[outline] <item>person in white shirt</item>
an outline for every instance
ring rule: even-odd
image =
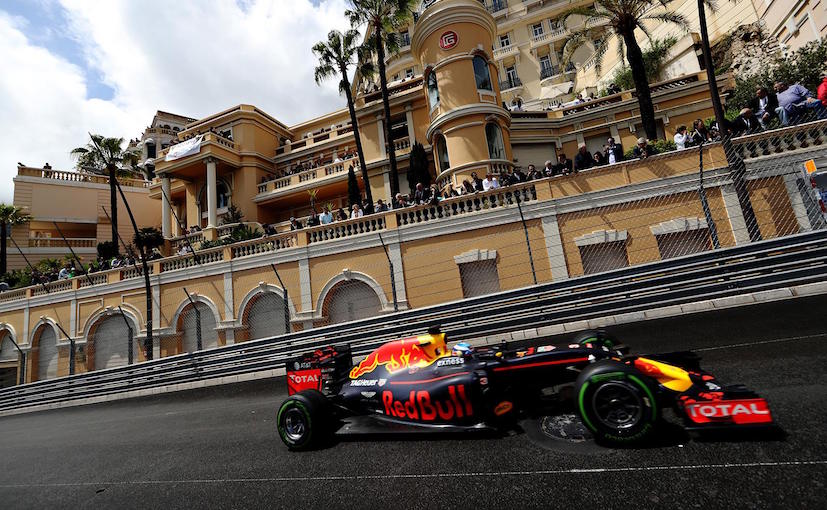
[[[358,204],[354,204],[352,208],[352,210],[350,218],[352,219],[359,218],[363,217],[364,214],[361,208]]]
[[[490,189],[495,189],[500,188],[500,184],[497,178],[498,177],[492,176],[491,179]]]
[[[325,209],[321,216],[320,215],[320,220],[321,224],[328,224],[332,223],[333,219],[331,211],[329,209]]]
[[[488,173],[485,178],[485,179],[482,180],[483,190],[484,192],[489,190],[492,186],[492,174]]]
[[[687,131],[687,127],[684,125],[682,125],[677,128],[677,132],[674,136],[674,141],[676,145],[678,150],[682,150],[686,148],[686,144],[689,138]]]

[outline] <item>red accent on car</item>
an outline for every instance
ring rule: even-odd
[[[310,369],[294,371],[288,371],[287,375],[288,389],[288,395],[292,395],[298,392],[308,389],[314,389],[319,390],[321,386],[321,369],[317,368],[318,369]]]
[[[530,368],[542,366],[565,364],[573,364],[588,361],[588,357],[584,357],[580,358],[575,358],[542,362],[523,364],[511,366],[499,367],[494,368],[495,372]]]
[[[685,411],[690,420],[697,424],[720,423],[749,424],[772,423],[772,416],[766,400],[761,398],[752,399],[718,400],[713,401],[690,403],[685,406]]]

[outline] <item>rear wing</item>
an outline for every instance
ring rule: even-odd
[[[289,359],[286,363],[286,370],[289,396],[306,389],[314,389],[328,395],[337,393],[346,377],[352,365],[352,356],[349,344],[344,345],[328,346]]]

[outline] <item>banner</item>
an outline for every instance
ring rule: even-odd
[[[197,154],[200,150],[200,145],[204,135],[199,135],[193,138],[177,144],[171,147],[165,157],[165,161],[171,161],[194,154]]]

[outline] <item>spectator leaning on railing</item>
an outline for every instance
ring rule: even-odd
[[[822,119],[827,118],[827,110],[820,100],[814,98],[811,92],[800,84],[788,85],[784,81],[775,82],[774,88],[777,94],[782,124],[786,125],[795,124],[807,119],[802,118],[811,110],[818,119]]]
[[[657,150],[653,147],[648,145],[648,140],[644,137],[638,138],[638,145],[634,148],[633,153],[635,157],[640,159],[644,159],[650,156],[657,154]]]
[[[769,122],[773,119],[778,118],[777,111],[779,107],[777,95],[768,91],[765,87],[761,86],[756,89],[755,97],[751,99],[748,106],[753,112],[764,129],[766,129]]]
[[[824,70],[821,77],[822,81],[819,86],[817,90],[817,96],[824,106],[827,107],[827,70]]]
[[[616,144],[614,137],[610,137],[607,139],[607,143],[604,147],[604,158],[607,164],[612,164],[617,163],[623,161],[624,157],[624,152],[621,144]]]
[[[678,150],[682,150],[686,148],[687,143],[690,139],[685,125],[682,125],[677,128],[676,134],[674,136],[674,141]]]
[[[574,171],[579,171],[588,169],[593,166],[593,156],[589,152],[587,148],[585,143],[581,143],[578,147],[578,151],[574,159]]]

